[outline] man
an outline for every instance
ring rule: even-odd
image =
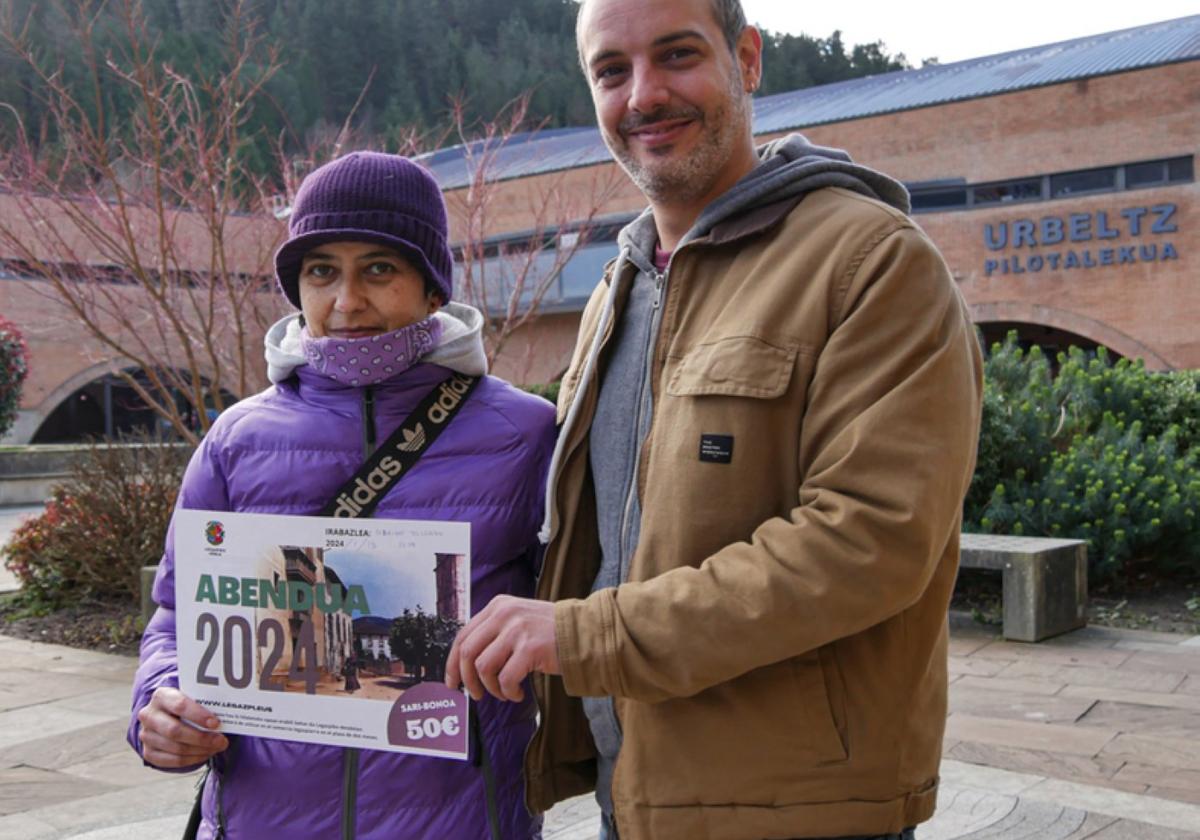
[[[693,838],[903,837],[933,813],[946,705],[946,609],[956,573],[962,498],[972,473],[980,409],[981,359],[964,306],[937,251],[907,216],[908,197],[900,184],[794,135],[754,149],[749,98],[761,79],[761,38],[735,0],[585,0],[579,14],[578,43],[604,140],[651,205],[620,234],[621,252],[589,302],[559,400],[560,438],[551,469],[544,564],[537,595],[550,603],[498,598],[463,630],[451,653],[447,682],[515,700],[531,670],[542,719],[527,756],[527,800],[536,811],[594,786],[605,816],[604,836],[627,840]]]

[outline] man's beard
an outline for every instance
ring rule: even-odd
[[[698,200],[710,194],[724,167],[732,156],[737,139],[744,130],[748,116],[743,109],[747,107],[740,99],[743,95],[735,80],[730,99],[708,114],[695,107],[665,107],[649,114],[631,114],[621,121],[616,138],[606,137],[610,149],[622,167],[641,191],[649,200],[662,203],[685,203]],[[626,139],[630,131],[643,125],[678,119],[694,120],[699,124],[701,132],[700,140],[686,156],[680,156],[672,149],[667,149],[663,160],[655,160],[655,152],[650,152],[641,158],[634,154]]]

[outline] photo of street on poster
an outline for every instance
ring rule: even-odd
[[[177,639],[181,689],[219,717],[222,732],[331,745],[386,750],[466,760],[468,753],[467,696],[443,685],[445,661],[455,635],[470,617],[470,523],[285,516],[178,510],[174,522],[174,545]]]

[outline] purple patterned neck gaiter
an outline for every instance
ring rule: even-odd
[[[309,364],[315,370],[343,384],[354,386],[374,385],[405,371],[417,363],[438,345],[442,332],[442,323],[432,316],[423,320],[391,332],[366,338],[346,339],[327,337],[313,338],[305,326],[301,332],[302,347]]]

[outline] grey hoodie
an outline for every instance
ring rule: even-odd
[[[482,339],[483,316],[476,308],[461,303],[451,302],[444,305],[435,316],[442,324],[442,335],[437,347],[420,360],[436,364],[469,376],[481,376],[487,373],[487,361]],[[264,340],[269,380],[276,384],[285,381],[295,368],[308,364],[301,345],[300,313],[293,313],[277,321],[268,331]]]
[[[661,275],[652,264],[658,234],[649,208],[618,234],[619,252],[607,305],[611,309],[620,292],[617,280],[625,275],[627,262],[637,269],[613,336],[607,367],[601,380],[598,401],[590,433],[589,458],[596,495],[602,561],[592,591],[623,583],[639,538],[641,511],[636,489],[639,453],[650,426],[653,408],[649,379],[651,354],[661,322],[661,303],[670,279],[670,264]],[[853,163],[845,152],[813,145],[796,133],[759,147],[760,164],[706,208],[675,249],[708,234],[714,226],[760,207],[827,187],[844,188],[882,201],[907,213],[911,207],[904,185],[885,175]],[[611,698],[583,698],[599,757],[596,798],[606,814],[612,814],[611,773],[622,741]]]

